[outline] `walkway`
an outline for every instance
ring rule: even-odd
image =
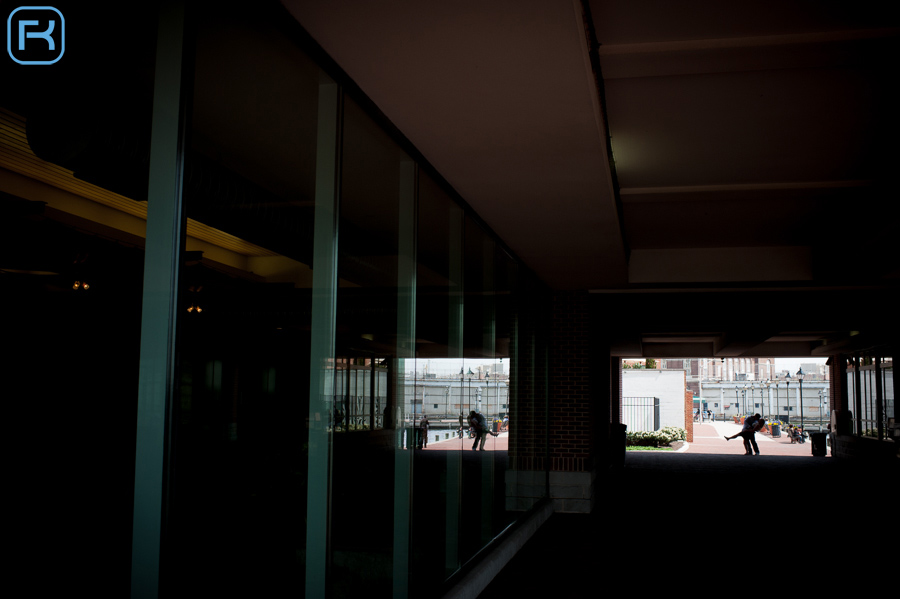
[[[709,422],[701,424],[694,424],[694,432],[693,441],[685,451],[693,454],[744,455],[744,447],[741,437],[727,442],[724,437],[733,435],[741,430],[742,426],[731,422]],[[802,444],[792,443],[789,437],[784,433],[779,437],[773,437],[769,434],[763,433],[756,433],[756,439],[759,446],[761,455],[772,455],[797,457],[811,455],[812,444],[808,441]]]
[[[425,450],[430,451],[472,451],[474,440],[466,436],[461,439],[455,436],[448,436],[447,429],[432,429],[429,435],[429,442]],[[488,451],[507,452],[509,445],[509,432],[500,432],[497,437],[488,434],[485,443],[484,450]],[[436,436],[439,440],[435,440]]]
[[[781,588],[796,580],[807,592],[831,590],[836,573],[850,581],[864,575],[866,592],[888,591],[889,577],[869,575],[888,572],[896,557],[888,544],[876,542],[843,543],[844,538],[871,539],[877,530],[889,530],[895,509],[897,473],[875,465],[830,457],[812,457],[810,443],[790,445],[789,439],[757,434],[761,456],[744,456],[741,440],[726,441],[723,435],[736,433],[738,426],[727,422],[695,426],[694,441],[681,452],[627,451],[623,469],[598,474],[596,485],[598,498],[592,515],[554,514],[479,597],[532,596],[577,597],[626,592],[645,596],[681,594],[702,588],[704,582],[710,583],[708,594],[723,592],[721,585],[736,589],[751,571],[760,574],[759,592]]]

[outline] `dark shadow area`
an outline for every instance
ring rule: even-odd
[[[802,580],[804,589],[827,588],[835,567],[845,573],[882,573],[868,578],[874,590],[888,590],[889,576],[882,575],[894,561],[892,545],[874,540],[888,533],[895,511],[898,469],[896,463],[861,463],[839,459],[771,457],[628,454],[624,470],[611,471],[597,481],[598,500],[591,514],[554,514],[479,597],[522,596],[585,596],[626,585],[629,591],[640,595],[668,594],[723,581],[738,587],[748,572],[758,572],[766,581],[758,590]],[[850,547],[842,542],[848,538],[863,541]],[[581,588],[589,580],[590,589]]]
[[[448,573],[444,569],[444,548],[448,543],[447,534],[455,534],[459,538],[449,544],[459,546],[459,559],[464,562],[473,556],[511,521],[512,514],[505,512],[503,488],[507,462],[507,452],[441,452],[417,451],[414,457],[414,497],[426,499],[413,504],[412,546],[420,549],[412,558],[411,594],[415,597],[431,595],[436,582],[443,581]],[[464,491],[458,499],[461,527],[448,531],[446,526],[447,474],[450,461],[459,461],[460,486]]]
[[[411,539],[414,550],[410,556],[412,596],[425,597],[437,593],[447,575],[447,561],[468,560],[509,523],[510,517],[504,510],[505,496],[492,490],[503,488],[507,459],[506,452],[445,452],[413,451],[413,471]],[[333,479],[333,536],[342,539],[342,544],[335,548],[333,565],[337,588],[342,594],[364,593],[369,596],[386,597],[391,595],[391,575],[393,571],[394,513],[395,489],[391,475],[397,462],[396,449],[388,445],[378,448],[364,443],[354,444],[354,436],[350,435],[335,444],[335,461],[353,465],[352,475]],[[448,497],[448,470],[458,476],[458,488],[466,490],[458,497]],[[461,528],[447,526],[448,501],[458,508]],[[448,547],[457,548],[458,554],[448,551]],[[357,534],[362,529],[368,534]],[[458,536],[448,540],[448,535]]]

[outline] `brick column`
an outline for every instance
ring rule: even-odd
[[[684,402],[686,433],[686,441],[689,443],[693,442],[693,417],[694,413],[693,404],[693,394],[689,389],[685,389],[684,396]]]
[[[611,357],[609,363],[609,368],[612,375],[612,386],[610,390],[609,419],[610,423],[622,423],[622,393],[623,371],[620,357]]]
[[[847,355],[836,355],[831,357],[829,365],[829,406],[831,414],[832,433],[851,434],[849,414],[854,408],[848,404],[849,398],[846,365]]]
[[[552,299],[549,371],[550,389],[549,416],[550,491],[556,512],[590,512],[594,499],[594,483],[596,474],[597,438],[595,433],[602,418],[598,418],[595,412],[596,402],[592,402],[592,374],[600,367],[606,367],[606,362],[599,364],[595,355],[596,347],[591,338],[592,328],[588,294],[583,292],[557,293]]]

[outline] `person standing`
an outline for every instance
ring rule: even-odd
[[[420,448],[427,448],[428,439],[429,423],[427,415],[423,415],[422,419],[419,424],[421,439],[420,444]]]
[[[469,415],[468,420],[470,426],[475,434],[475,440],[472,449],[484,451],[484,446],[486,439],[486,435],[490,434],[496,437],[498,434],[489,430],[485,417],[474,410],[472,410]]]
[[[760,455],[759,449],[755,437],[755,433],[763,427],[765,421],[758,413],[745,418],[742,430],[734,435],[730,436],[725,436],[725,440],[731,440],[739,436],[743,437],[743,442],[745,450],[745,455]]]
[[[755,433],[761,430],[765,424],[765,420],[758,414],[754,414],[756,419],[750,429],[745,432],[743,436],[744,438],[743,443],[746,452],[745,455],[760,455],[759,447],[755,438]]]

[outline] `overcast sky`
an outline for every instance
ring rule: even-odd
[[[819,357],[808,357],[804,358],[775,358],[775,367],[776,371],[779,371],[787,369],[793,374],[797,371],[801,364],[812,363],[821,364],[825,364],[827,358]]]

